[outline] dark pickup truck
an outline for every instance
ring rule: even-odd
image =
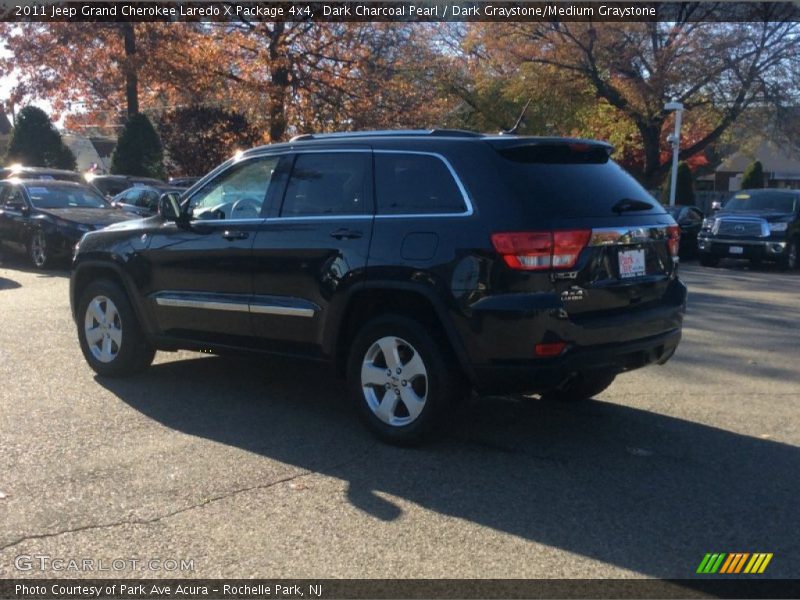
[[[765,260],[778,262],[784,269],[797,269],[798,246],[800,242],[800,190],[757,189],[738,192],[713,216],[705,219],[702,230],[698,235],[699,262],[704,266],[716,266],[722,258],[748,259],[754,262]]]

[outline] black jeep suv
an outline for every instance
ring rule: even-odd
[[[589,398],[608,387],[618,373],[669,360],[679,342],[687,290],[677,277],[679,230],[674,221],[650,195],[609,158],[610,145],[588,140],[483,135],[457,131],[432,130],[305,135],[286,143],[254,148],[219,166],[182,195],[180,206],[174,196],[162,196],[159,215],[85,234],[76,250],[70,294],[81,347],[90,366],[101,375],[125,376],[150,364],[156,350],[190,349],[217,352],[245,349],[332,361],[346,376],[359,412],[372,431],[384,440],[406,444],[420,439],[470,387],[482,393],[529,392],[564,400]]]
[[[723,208],[712,217],[705,219],[702,230],[698,235],[699,260],[703,266],[717,266],[721,258],[749,259],[755,262],[763,260],[776,261],[785,269],[797,269],[798,251],[800,244],[800,190],[756,189],[740,191],[726,202]]]

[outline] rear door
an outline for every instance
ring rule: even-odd
[[[270,215],[257,234],[253,248],[254,260],[254,293],[252,315],[254,331],[270,349],[290,353],[315,354],[319,352],[325,328],[331,313],[338,310],[347,292],[362,281],[372,233],[373,218],[372,179],[372,151],[367,148],[301,152],[292,155],[292,166],[283,196],[275,202]]]

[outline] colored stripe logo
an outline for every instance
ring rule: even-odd
[[[760,574],[764,572],[773,556],[773,553],[707,553],[696,570],[697,574]]]

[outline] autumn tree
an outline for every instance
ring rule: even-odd
[[[672,118],[663,105],[673,99],[683,103],[689,113],[704,109],[712,118],[704,135],[683,146],[679,157],[685,159],[696,154],[718,139],[748,107],[790,96],[792,91],[785,89],[785,82],[793,80],[788,75],[798,69],[797,47],[800,24],[783,18],[786,6],[774,4],[752,4],[755,19],[741,23],[702,22],[705,13],[716,9],[711,4],[683,3],[667,20],[637,23],[476,23],[471,26],[464,43],[492,61],[515,65],[539,65],[553,68],[572,85],[578,80],[588,86],[595,96],[615,109],[619,119],[628,121],[634,126],[643,148],[643,164],[639,176],[650,186],[657,185],[669,168],[661,153],[665,128]]]
[[[158,126],[162,141],[170,162],[178,172],[189,175],[202,175],[232,156],[238,150],[245,149],[257,144],[261,137],[260,132],[250,124],[243,114],[222,108],[195,105],[169,111],[161,116]]]
[[[204,36],[197,23],[93,23],[70,22],[34,23],[0,24],[0,32],[7,54],[0,62],[0,72],[12,73],[16,82],[10,91],[10,104],[21,104],[33,98],[46,98],[58,113],[74,111],[90,113],[122,113],[130,116],[137,113],[142,105],[152,108],[185,99],[188,94],[203,93],[211,84],[198,67],[187,68],[185,61],[197,62],[202,54]],[[188,85],[190,76],[195,76],[193,87]]]
[[[7,163],[20,163],[27,166],[58,168],[72,170],[76,168],[76,158],[63,142],[60,134],[55,128],[45,112],[34,106],[27,106],[19,112],[16,118],[12,136],[5,159]]]
[[[164,177],[163,151],[161,142],[148,117],[140,112],[130,118],[120,136],[112,156],[111,167],[111,173],[160,178]]]
[[[228,94],[228,106],[244,113],[253,124],[264,123],[266,141],[278,141],[299,133],[366,128],[414,126],[435,123],[449,106],[432,81],[434,73],[433,65],[438,56],[421,28],[387,23],[245,22],[208,24],[210,38],[214,40],[204,68],[219,77]]]

